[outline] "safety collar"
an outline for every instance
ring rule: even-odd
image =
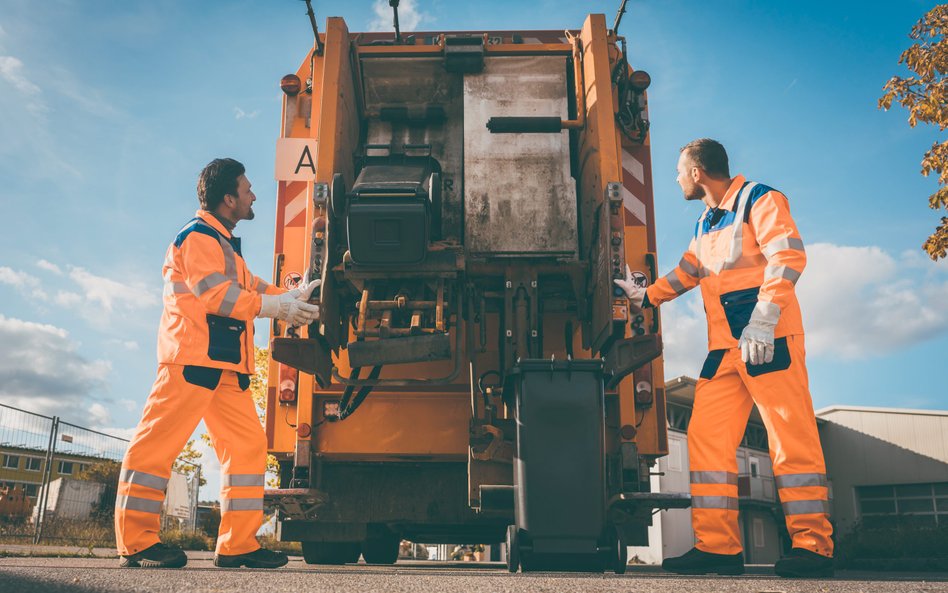
[[[729,209],[733,210],[734,200],[739,191],[743,186],[746,181],[745,177],[739,174],[733,178],[732,182],[728,188],[722,201],[719,205],[717,209]]]
[[[225,238],[228,239],[232,238],[231,232],[227,230],[215,216],[207,210],[199,209],[195,215],[197,217],[213,228]]]

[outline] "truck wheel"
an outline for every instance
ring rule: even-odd
[[[360,554],[360,544],[357,542],[335,542],[313,541],[301,541],[304,560],[308,564],[339,565],[357,562]]]
[[[628,551],[624,536],[621,529],[615,528],[615,549],[612,554],[613,562],[613,569],[616,574],[625,574],[628,563]]]
[[[514,573],[518,571],[520,564],[520,556],[518,530],[515,525],[508,526],[505,544],[505,561],[509,572]]]
[[[368,537],[362,545],[362,556],[367,564],[393,564],[397,561],[400,541],[400,537],[396,534],[380,534]]]

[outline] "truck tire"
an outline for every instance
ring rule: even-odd
[[[518,571],[520,564],[520,556],[518,530],[514,524],[507,527],[507,535],[505,543],[505,561],[509,572],[514,573]]]
[[[358,562],[360,551],[360,542],[334,542],[312,541],[301,542],[304,560],[307,564],[340,565]]]
[[[400,541],[402,539],[396,534],[376,534],[368,537],[362,545],[362,556],[367,564],[385,564],[389,565],[393,564],[397,561]]]

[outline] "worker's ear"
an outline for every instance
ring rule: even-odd
[[[229,193],[224,195],[223,202],[228,208],[234,208],[237,203],[237,197]]]
[[[698,184],[703,182],[706,178],[706,174],[703,170],[696,166],[692,166],[690,170],[691,177],[694,183]]]

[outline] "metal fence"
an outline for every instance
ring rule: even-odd
[[[42,541],[89,546],[114,544],[113,516],[121,463],[128,445],[128,440],[72,424],[55,416],[51,417],[0,404],[0,542],[38,544]],[[172,473],[162,511],[162,528],[195,528],[201,467],[190,462],[194,471]]]

